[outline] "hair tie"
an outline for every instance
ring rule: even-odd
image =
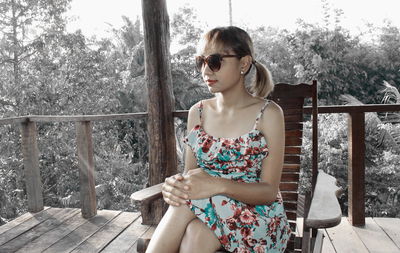
[[[256,64],[257,62],[258,61],[254,60],[253,59],[252,64]]]

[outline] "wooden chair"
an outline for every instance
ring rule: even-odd
[[[336,186],[336,179],[328,175],[321,170],[317,171],[317,156],[318,152],[317,145],[317,117],[318,113],[317,102],[317,82],[313,81],[312,85],[303,83],[297,85],[281,84],[276,84],[274,90],[268,98],[271,99],[281,106],[284,112],[285,122],[285,154],[283,172],[280,186],[280,190],[282,195],[287,216],[293,232],[289,241],[286,252],[321,252],[322,248],[323,235],[322,231],[318,229],[336,226],[341,220],[341,210],[337,198],[340,189]],[[300,206],[298,203],[298,193],[300,174],[300,158],[302,143],[304,102],[306,98],[311,98],[312,102],[313,149],[312,188],[305,194],[303,222],[302,226],[295,223],[302,220],[297,218],[297,211]],[[147,218],[151,212],[151,204],[155,199],[162,198],[161,189],[161,184],[159,184],[134,193],[131,197],[132,202],[141,202],[141,211],[144,224],[154,224]],[[138,252],[145,252],[147,246],[151,238],[151,234],[138,240]],[[298,229],[302,227],[302,234]]]

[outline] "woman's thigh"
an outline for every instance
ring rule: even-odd
[[[222,247],[216,235],[212,232],[208,226],[203,223],[199,218],[194,218],[188,225],[185,232],[181,245],[179,253],[191,252],[195,253],[196,252],[211,252],[213,253],[218,250],[223,248]]]

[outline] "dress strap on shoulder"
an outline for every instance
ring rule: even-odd
[[[198,106],[200,121],[201,126],[203,123],[203,119],[202,115],[203,109],[203,101],[201,100],[198,105]]]
[[[266,101],[257,117],[255,121],[254,129],[256,129],[260,118],[261,118],[265,109],[270,102],[270,100],[266,99]]]

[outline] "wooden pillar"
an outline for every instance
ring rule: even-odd
[[[349,206],[348,215],[349,222],[354,226],[361,226],[365,225],[365,153],[365,116],[364,112],[353,112],[349,114],[348,129],[348,150],[349,154],[348,175],[348,182],[349,186],[348,199]]]
[[[170,42],[169,27],[169,20],[165,0],[151,0],[153,1],[142,0],[145,50],[145,74],[147,82],[148,92],[148,129],[150,150],[149,163],[149,180],[150,186],[163,182],[166,177],[176,173],[177,160],[176,162],[176,149],[173,112],[174,108],[174,100],[170,62],[169,47]]]
[[[169,19],[165,0],[142,0],[145,54],[145,74],[147,82],[148,94],[148,103],[147,107],[148,115],[149,158],[149,186],[155,185],[164,181],[166,177],[177,173],[177,160],[173,113],[174,105],[174,99],[172,85],[172,81],[169,50],[170,41],[169,28]],[[160,201],[155,204],[154,214],[155,220],[160,220],[163,212],[162,207],[164,201]]]
[[[39,161],[39,154],[36,134],[37,136],[36,123],[34,122],[26,122],[21,124],[22,148],[25,178],[28,202],[28,212],[37,212],[43,210],[44,205],[43,202],[42,185],[40,176]]]
[[[96,215],[97,211],[95,186],[94,171],[93,147],[92,140],[92,127],[90,121],[84,121],[80,122],[76,122],[76,130],[77,152],[79,169],[80,181],[80,201],[82,216],[85,218],[90,218]]]

